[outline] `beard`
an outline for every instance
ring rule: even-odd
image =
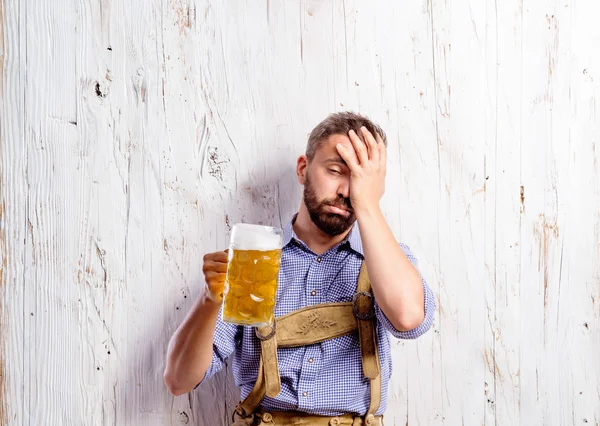
[[[310,217],[314,224],[323,232],[331,236],[336,236],[348,230],[354,223],[356,219],[354,213],[351,209],[350,199],[341,197],[319,200],[317,197],[316,192],[308,173],[304,187],[303,197],[304,203],[308,211]],[[346,217],[338,214],[327,212],[324,208],[329,205],[348,210],[350,214]]]

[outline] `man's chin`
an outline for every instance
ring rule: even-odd
[[[326,213],[325,216],[330,220],[319,220],[317,224],[317,222],[313,221],[318,228],[325,233],[331,236],[336,236],[341,234],[349,230],[354,223],[355,219],[353,219],[350,221],[345,220],[341,221],[337,220],[333,221],[330,219],[336,219],[343,218],[343,216],[338,214],[332,213]]]

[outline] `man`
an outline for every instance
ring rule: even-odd
[[[390,335],[402,339],[415,339],[431,328],[436,307],[434,295],[416,267],[416,259],[407,246],[396,241],[378,205],[383,194],[386,169],[386,136],[380,127],[361,115],[347,112],[332,114],[316,126],[309,136],[306,153],[298,158],[296,168],[298,182],[304,186],[303,199],[298,212],[285,226],[275,314],[277,323],[282,316],[313,306],[347,305],[357,317],[349,320],[355,331],[349,334],[338,333],[316,343],[285,347],[274,343],[275,363],[261,358],[272,334],[282,342],[275,329],[265,337],[253,329],[222,322],[219,317],[228,256],[226,251],[208,254],[204,258],[204,271],[207,287],[173,337],[169,345],[165,381],[173,395],[185,394],[220,370],[225,360],[233,353],[233,372],[244,401],[235,412],[236,425],[285,424],[312,424],[337,425],[382,424],[381,417],[385,410],[388,384],[391,371]],[[355,303],[358,299],[368,301],[371,297],[371,314],[361,312]],[[269,377],[276,390],[269,395],[264,383]],[[369,338],[370,323],[376,333]],[[363,280],[362,268],[369,271]],[[374,367],[367,359],[376,359]]]

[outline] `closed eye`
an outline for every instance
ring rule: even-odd
[[[330,173],[332,173],[336,174],[341,175],[341,172],[338,170],[332,169],[328,169]]]

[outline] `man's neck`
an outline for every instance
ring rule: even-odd
[[[296,218],[293,224],[293,229],[298,238],[304,242],[311,250],[317,254],[322,254],[346,238],[351,228],[340,235],[334,236],[329,235],[319,229],[311,219],[309,214],[303,202]]]

